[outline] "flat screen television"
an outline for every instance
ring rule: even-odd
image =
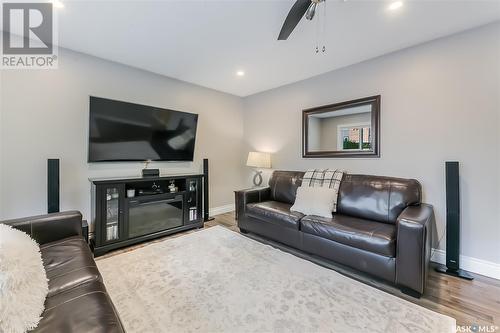
[[[90,112],[88,158],[88,162],[131,161],[192,161],[194,152],[197,126],[198,115],[196,114],[165,109],[90,96]]]

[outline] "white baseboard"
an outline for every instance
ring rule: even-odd
[[[500,280],[500,264],[484,260],[466,256],[460,255],[460,268],[464,270],[482,275]],[[446,253],[444,250],[436,249],[432,249],[433,255],[431,261],[441,264],[446,265]]]
[[[229,204],[227,205],[215,207],[209,209],[209,215],[212,216],[213,216],[230,212],[235,211],[235,205],[233,204]]]

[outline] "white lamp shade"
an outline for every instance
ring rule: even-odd
[[[257,152],[249,152],[248,158],[247,161],[247,166],[253,167],[264,168],[271,168],[271,156],[269,153]]]

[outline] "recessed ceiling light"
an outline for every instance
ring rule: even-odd
[[[53,2],[53,6],[57,8],[62,8],[64,7],[64,3],[60,1],[56,0],[54,1]]]
[[[245,72],[242,70],[238,70],[236,73],[236,75],[241,77],[245,75]]]
[[[392,2],[389,6],[388,9],[391,10],[396,10],[402,7],[403,6],[403,2],[401,1],[394,1],[396,2]]]

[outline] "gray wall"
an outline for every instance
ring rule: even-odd
[[[440,238],[444,232],[445,218],[444,161],[457,160],[461,162],[462,225],[461,241],[462,255],[500,263],[500,184],[499,171],[500,119],[500,23],[492,25],[428,43],[279,88],[248,97],[244,101],[244,129],[247,149],[273,152],[273,169],[301,170],[317,167],[344,168],[349,172],[415,178],[423,184],[424,201],[434,204]],[[381,159],[301,159],[301,109],[381,94]],[[439,247],[444,248],[444,239]]]
[[[311,151],[318,151],[322,150],[322,145],[321,147],[322,139],[322,119],[313,117],[309,117],[308,122],[308,149]]]
[[[86,218],[90,218],[90,186],[88,177],[140,175],[143,163],[119,163],[87,164],[87,156],[89,95],[104,97],[149,105],[199,113],[199,121],[194,163],[152,163],[149,167],[159,167],[163,173],[201,172],[202,158],[209,157],[211,165],[211,206],[216,207],[233,203],[232,191],[242,186],[244,159],[242,155],[242,102],[241,98],[168,78],[97,58],[66,50],[60,50],[58,70],[3,71],[1,79],[2,88],[1,111],[1,171],[2,219],[46,213],[46,158],[61,158],[61,210],[77,209],[82,211]]]

